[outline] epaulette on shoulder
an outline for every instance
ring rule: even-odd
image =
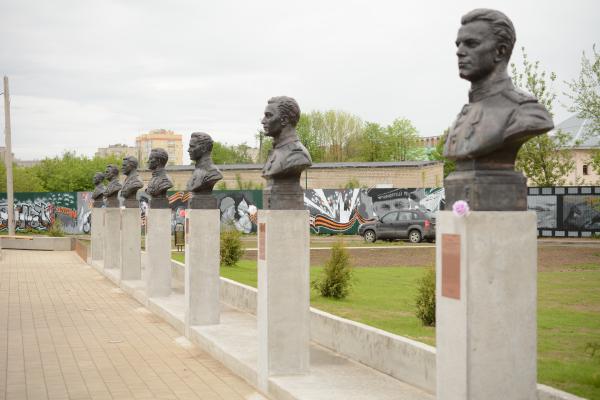
[[[516,103],[520,105],[526,103],[537,103],[537,99],[530,94],[524,91],[517,88],[511,88],[502,91],[501,94],[511,101]]]

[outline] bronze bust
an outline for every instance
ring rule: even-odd
[[[104,173],[100,172],[96,172],[93,178],[93,182],[95,186],[94,192],[92,193],[93,205],[94,208],[100,208],[104,206],[104,193],[106,189],[103,183],[105,177]]]
[[[195,169],[192,176],[188,182],[186,190],[193,193],[189,201],[188,208],[193,209],[213,209],[217,208],[217,200],[211,195],[214,185],[223,177],[219,170],[214,164],[212,160],[211,153],[213,145],[213,140],[207,133],[196,132],[191,135],[188,151],[191,160],[195,161]]]
[[[123,158],[121,172],[126,176],[120,193],[124,200],[124,204],[126,208],[139,208],[139,203],[136,198],[137,191],[143,187],[143,183],[140,179],[137,171],[138,161],[136,157],[130,156]]]
[[[117,166],[112,164],[108,164],[106,168],[105,175],[109,181],[104,193],[106,207],[111,208],[120,207],[118,196],[119,192],[122,187],[118,177],[119,175],[119,170]]]
[[[263,193],[263,203],[265,209],[289,210],[304,210],[304,199],[303,190],[299,182],[301,173],[312,165],[311,157],[304,145],[300,142],[295,128],[300,118],[300,109],[297,102],[292,98],[284,96],[269,98],[261,123],[266,135],[273,138],[273,148],[270,152],[262,171],[263,178],[267,180],[267,185]]]
[[[168,154],[163,148],[155,148],[151,150],[148,161],[148,167],[152,172],[152,177],[145,191],[150,197],[149,207],[154,209],[161,208],[169,208],[169,203],[167,197],[167,190],[174,186],[172,182],[166,173],[165,168],[168,161]]]
[[[518,150],[530,138],[545,133],[553,128],[552,116],[533,96],[514,87],[506,69],[516,40],[515,31],[511,20],[498,10],[476,9],[463,16],[456,40],[459,76],[471,82],[468,104],[463,107],[447,136],[444,147],[444,156],[456,161],[456,170],[445,179],[446,202],[451,205],[457,200],[466,200],[474,211],[518,211],[527,209],[526,179],[521,172],[514,171],[514,165]]]

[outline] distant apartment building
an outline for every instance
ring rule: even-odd
[[[102,148],[98,148],[94,156],[102,157],[113,156],[123,157],[130,156],[137,156],[137,151],[136,147],[128,146],[124,144],[114,144],[107,147]]]
[[[162,148],[167,151],[169,156],[168,165],[183,165],[183,152],[182,135],[176,133],[172,131],[163,129],[156,129],[136,137],[136,142],[137,156],[141,166],[145,166],[147,163],[148,157],[152,148]]]
[[[418,146],[427,148],[431,148],[436,147],[439,142],[442,138],[442,136],[429,136],[425,137],[418,137],[417,142]]]

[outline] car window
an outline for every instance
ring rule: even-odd
[[[382,218],[382,222],[387,223],[395,222],[397,218],[398,214],[397,212],[393,212],[388,214],[387,214]]]
[[[415,220],[422,219],[418,216],[420,215],[416,213],[412,213],[412,219]]]
[[[407,221],[411,219],[411,214],[413,213],[404,212],[402,213],[400,213],[400,215],[399,220],[403,221]]]

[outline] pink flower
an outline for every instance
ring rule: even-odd
[[[459,200],[455,202],[454,203],[452,207],[454,215],[458,217],[463,217],[469,214],[470,208],[469,210],[469,206],[467,202],[463,200]]]

